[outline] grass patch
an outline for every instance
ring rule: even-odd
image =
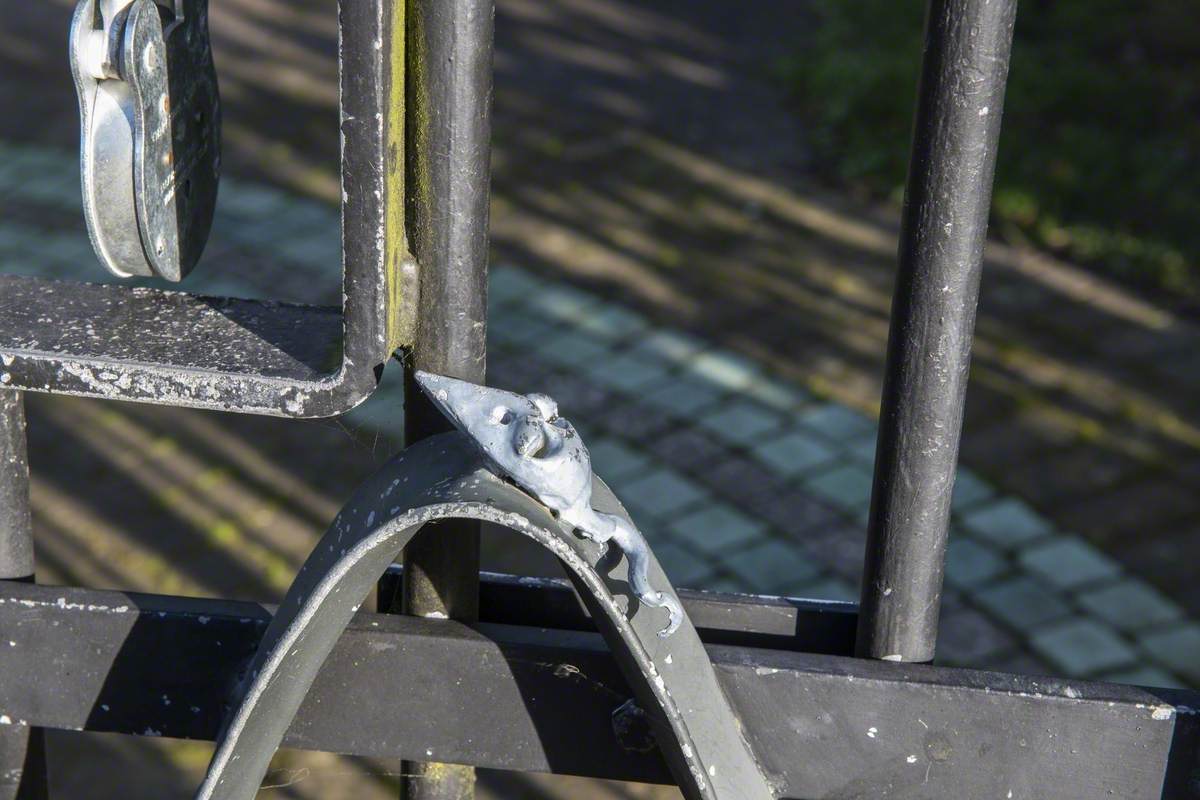
[[[1027,242],[1139,287],[1171,293],[1194,305],[1200,298],[1200,16],[1194,3],[1175,0],[1023,0],[1019,10],[995,183],[992,231],[1007,240]],[[838,180],[899,201],[905,175],[922,38],[923,3],[916,0],[812,0],[817,18],[810,42],[777,66],[809,121],[820,168]]]

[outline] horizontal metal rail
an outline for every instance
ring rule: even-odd
[[[1031,797],[1064,800],[1112,796],[1135,800],[1195,798],[1192,777],[1200,766],[1200,694],[871,661],[782,650],[709,645],[717,672],[767,772],[791,787],[787,797],[867,797],[887,786],[892,798]],[[486,767],[648,781],[670,780],[646,730],[619,711],[632,694],[598,634],[489,623],[468,627],[459,623],[360,613],[334,649],[285,739],[288,746],[374,756],[429,758]],[[248,664],[270,615],[260,604],[0,583],[0,627],[12,633],[0,678],[0,714],[11,724],[202,739],[214,738],[240,671]],[[777,600],[748,616],[742,600],[727,618],[774,619]],[[715,598],[700,612],[693,594],[684,598],[689,613],[720,619]],[[71,676],[69,681],[45,681],[46,672]],[[794,602],[799,619],[808,618],[807,604]]]

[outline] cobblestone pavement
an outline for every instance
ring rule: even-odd
[[[617,0],[501,0],[499,11],[489,379],[498,386],[552,393],[585,433],[600,472],[625,499],[678,585],[849,599],[857,593],[895,240],[895,214],[814,185],[806,176],[803,129],[762,75],[773,58],[802,39],[805,21],[788,3],[663,0],[651,9]],[[944,663],[1160,685],[1200,684],[1200,503],[1200,339],[1193,324],[1069,266],[1008,248],[992,247],[986,268],[953,525],[938,656]],[[401,400],[393,368],[375,397],[340,422],[299,423],[30,396],[39,556],[45,579],[157,591],[275,600],[350,488],[399,443]],[[212,13],[227,121],[226,164],[214,237],[188,291],[325,303],[338,301],[335,74],[329,0],[222,0]],[[74,156],[75,108],[62,51],[36,42],[63,39],[70,2],[0,2],[9,14],[0,36],[0,106],[24,110],[0,119],[0,270],[70,279],[103,279],[82,230]],[[208,758],[205,746],[62,734],[54,743],[76,766],[63,778],[62,796],[82,796],[120,771],[145,777],[149,798],[190,783]],[[395,765],[329,756],[282,754],[274,797],[390,797]],[[666,790],[485,773],[483,783],[493,797],[666,797]],[[488,567],[551,572],[555,565],[511,539],[488,540]]]

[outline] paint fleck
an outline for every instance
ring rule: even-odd
[[[867,731],[867,736],[870,738],[875,738],[879,730],[875,727],[870,727]]]

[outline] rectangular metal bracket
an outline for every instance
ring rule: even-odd
[[[382,368],[397,347],[408,343],[411,314],[404,305],[414,302],[415,265],[408,254],[404,229],[404,87],[403,4],[379,0],[340,0],[339,35],[343,272],[342,309],[198,296],[174,292],[0,275],[0,380],[4,388],[292,417],[329,417],[352,409],[375,389]]]

